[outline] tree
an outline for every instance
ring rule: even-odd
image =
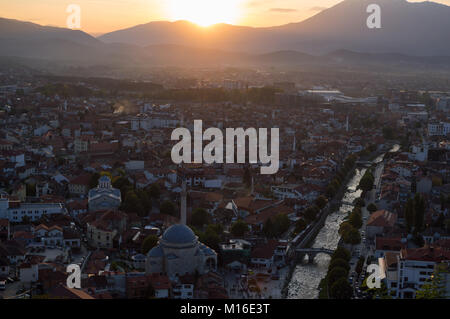
[[[265,223],[262,230],[264,235],[269,238],[273,238],[275,235],[275,227],[271,219],[269,217]]]
[[[331,269],[327,276],[328,285],[331,287],[336,281],[342,278],[344,278],[346,279],[348,275],[348,271],[344,268],[340,267],[335,267]]]
[[[362,177],[358,186],[358,188],[364,191],[365,192],[372,190],[374,183],[374,177],[371,171],[369,170],[367,170],[363,177]]]
[[[222,224],[209,224],[206,231],[210,230],[214,232],[219,236],[221,236],[223,233],[224,229]]]
[[[100,174],[96,172],[92,175],[91,176],[89,182],[89,187],[90,189],[95,188],[98,186],[98,181],[100,177]]]
[[[326,196],[329,198],[331,198],[336,194],[337,190],[333,185],[329,184],[327,187],[326,192]]]
[[[349,251],[343,247],[339,246],[335,251],[332,257],[332,259],[343,259],[349,261],[350,261],[351,255]]]
[[[414,200],[410,199],[406,202],[404,214],[405,218],[406,229],[407,227],[408,231],[411,231],[414,221],[414,212],[413,201]]]
[[[383,135],[384,138],[388,140],[390,140],[394,139],[394,132],[393,128],[389,127],[383,127],[382,131]]]
[[[328,270],[330,271],[335,268],[342,268],[346,270],[348,274],[349,269],[350,271],[350,266],[348,262],[344,259],[340,258],[335,258],[337,259],[332,259],[329,265]]]
[[[309,221],[311,221],[315,220],[319,211],[319,209],[316,205],[308,207],[304,212],[304,214],[305,218]]]
[[[199,227],[203,227],[204,225],[208,223],[209,218],[209,214],[208,213],[205,209],[199,208],[198,208],[193,211],[191,221],[192,224]]]
[[[22,219],[22,223],[25,224],[29,224],[31,221],[29,216],[23,216]]]
[[[287,215],[285,214],[279,214],[274,218],[275,236],[280,236],[288,230],[290,225],[290,221]]]
[[[245,167],[244,172],[243,181],[247,188],[251,187],[252,179],[251,172],[249,168],[247,167]]]
[[[238,220],[232,225],[230,230],[231,232],[234,236],[238,236],[240,237],[245,235],[245,234],[248,230],[248,225],[242,220]]]
[[[444,264],[438,264],[434,273],[433,274],[416,293],[416,299],[445,299],[445,282],[443,279],[443,273],[448,273],[448,267]]]
[[[412,240],[414,243],[415,244],[419,247],[423,247],[425,243],[425,241],[422,235],[418,233],[414,233]]]
[[[305,229],[306,229],[307,225],[306,221],[302,218],[300,219],[296,222],[295,229],[295,233],[297,234],[301,232]]]
[[[418,194],[417,193],[414,199],[414,222],[415,230],[419,232],[422,231],[424,225],[425,205],[425,201],[422,195]]]
[[[361,197],[359,197],[354,200],[354,205],[357,207],[363,207],[365,206],[365,202],[363,198]]]
[[[36,195],[36,185],[34,184],[27,184],[26,187],[26,196],[35,197]]]
[[[156,246],[158,242],[158,238],[154,235],[148,235],[144,240],[142,244],[141,250],[144,255],[146,255],[152,248]]]
[[[168,201],[165,201],[161,204],[160,209],[160,213],[163,214],[174,216],[176,215],[176,208],[174,204],[172,202]]]
[[[148,189],[148,193],[151,198],[154,199],[158,199],[160,196],[160,188],[158,184],[152,184]]]
[[[373,203],[372,203],[367,206],[367,210],[371,213],[373,213],[377,211],[378,210],[377,206]]]
[[[121,210],[122,210],[127,213],[136,213],[142,216],[145,209],[144,208],[138,197],[134,191],[131,190],[127,192],[121,205]]]
[[[348,244],[355,245],[359,244],[361,241],[361,237],[359,232],[356,228],[352,228],[351,230],[347,232],[342,236],[344,243]]]
[[[353,296],[353,291],[351,286],[347,279],[348,278],[341,278],[331,285],[330,294],[333,299],[349,299]]]
[[[219,248],[220,240],[220,236],[211,228],[207,228],[207,230],[205,232],[201,233],[200,234],[199,238],[201,242],[215,250],[218,250]]]
[[[122,194],[126,194],[128,191],[133,190],[133,187],[129,180],[125,177],[121,176],[117,176],[112,179],[112,186],[120,190]]]
[[[323,195],[319,196],[315,201],[315,204],[320,208],[318,209],[323,209],[326,205],[328,203],[328,199],[324,196]]]
[[[150,198],[148,194],[143,190],[138,190],[137,189],[136,194],[140,202],[142,209],[143,210],[138,210],[138,214],[143,217],[147,216],[152,207],[152,203]]]
[[[405,211],[404,211],[406,227],[407,227],[408,231],[412,231],[414,228],[414,232],[420,232],[424,227],[425,203],[423,196],[417,193],[414,198],[408,200],[405,206]]]
[[[350,215],[349,222],[354,228],[359,229],[362,227],[363,222],[361,214],[359,211],[355,210]]]
[[[350,223],[349,221],[344,221],[340,226],[338,233],[342,236],[345,234],[346,234],[354,228]]]

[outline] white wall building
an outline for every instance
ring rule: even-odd
[[[450,260],[450,250],[441,247],[425,246],[425,247],[413,249],[403,249],[399,252],[393,253],[386,253],[384,258],[381,262],[381,268],[386,276],[385,281],[389,292],[394,298],[407,299],[415,298],[416,293],[431,276],[433,274],[436,264],[441,262]]]
[[[11,222],[21,222],[25,216],[31,221],[35,221],[40,219],[44,215],[64,214],[68,213],[62,203],[22,203],[18,201],[10,201],[5,195],[1,195],[0,200],[0,219],[7,219]]]
[[[190,284],[182,284],[184,285],[179,285],[175,286],[172,290],[173,298],[176,299],[193,299],[193,297],[194,285]]]
[[[434,122],[428,124],[428,135],[431,136],[445,136],[450,133],[450,123],[444,122]]]

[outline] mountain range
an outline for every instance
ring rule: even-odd
[[[166,22],[153,22],[109,33],[96,38],[82,31],[43,26],[27,22],[0,18],[0,56],[56,61],[86,65],[186,65],[270,64],[359,63],[381,63],[385,61],[393,63],[450,65],[450,7],[432,2],[410,3],[405,0],[345,0],[340,3],[304,21],[275,27],[257,28],[220,24],[205,28],[186,21]],[[366,25],[366,20],[369,15],[365,10],[370,3],[378,3],[381,8],[381,29],[369,29]]]
[[[99,39],[107,43],[125,43],[143,46],[165,44],[172,44],[251,53],[265,53],[280,50],[294,50],[314,54],[323,54],[342,49],[372,53],[397,53],[421,56],[450,55],[450,7],[432,2],[411,3],[404,0],[346,0],[301,22],[267,28],[255,28],[220,24],[205,28],[184,21],[172,22],[153,22],[102,35]],[[381,9],[381,29],[368,29],[366,21],[370,14],[366,12],[367,7],[375,2]]]

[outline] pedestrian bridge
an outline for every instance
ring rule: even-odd
[[[362,166],[372,166],[373,164],[373,162],[369,161],[357,161],[356,164]]]
[[[330,256],[333,255],[334,251],[329,249],[323,248],[303,248],[301,249],[296,249],[295,251],[297,256],[303,255],[307,255],[308,257],[308,261],[309,263],[313,263],[314,259],[317,255],[322,253],[330,255]]]

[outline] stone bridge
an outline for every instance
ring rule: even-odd
[[[309,263],[313,263],[314,259],[318,254],[322,253],[330,255],[330,256],[333,255],[334,251],[329,249],[323,248],[304,248],[300,249],[295,249],[295,252],[297,256],[304,255],[308,255],[308,261]]]

